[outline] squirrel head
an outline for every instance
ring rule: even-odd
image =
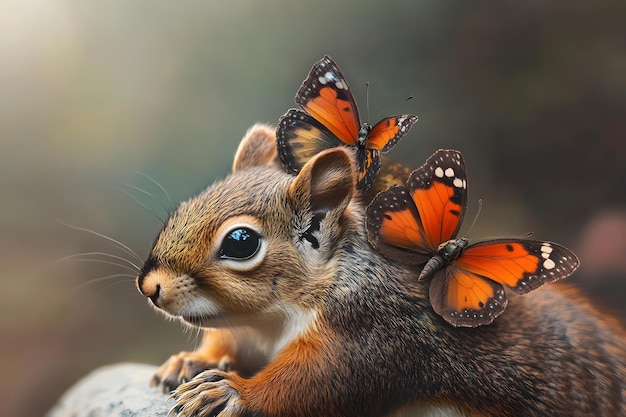
[[[345,149],[337,148],[322,152],[308,162],[296,176],[285,173],[277,163],[274,130],[268,126],[256,125],[247,132],[236,153],[232,175],[214,184],[198,195],[181,204],[169,218],[158,236],[137,280],[137,287],[159,310],[197,326],[244,325],[272,314],[278,314],[291,307],[303,309],[315,307],[316,291],[320,291],[319,281],[331,275],[337,243],[346,229],[363,227],[356,219],[362,215],[360,205],[351,203],[356,189],[353,155]]]

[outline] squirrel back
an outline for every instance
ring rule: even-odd
[[[593,308],[577,291],[563,284],[551,285],[524,297],[512,295],[506,312],[489,326],[468,329],[452,327],[433,311],[428,300],[428,286],[417,281],[414,272],[388,260],[369,246],[364,225],[364,204],[370,197],[358,194],[355,188],[354,162],[350,153],[338,148],[319,153],[294,177],[279,169],[269,144],[274,140],[272,128],[258,125],[248,132],[237,152],[233,174],[183,204],[169,217],[138,277],[137,286],[156,308],[190,325],[207,329],[203,346],[196,352],[177,354],[162,366],[153,382],[175,390],[175,413],[203,416],[381,416],[420,415],[475,416],[626,415],[626,335],[617,322]]]

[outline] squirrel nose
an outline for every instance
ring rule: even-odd
[[[140,276],[137,280],[137,287],[140,292],[145,296],[149,298],[154,305],[158,307],[160,305],[158,304],[161,294],[161,285],[158,283],[155,284],[147,281]]]
[[[148,297],[152,302],[155,306],[158,306],[157,302],[158,302],[160,296],[161,290],[161,286],[158,284],[157,283],[154,293],[151,295],[147,295]]]
[[[159,300],[161,296],[161,286],[159,282],[154,282],[157,280],[150,279],[149,274],[142,274],[137,277],[136,284],[138,290],[142,294],[150,299],[155,306],[159,307]]]
[[[139,292],[150,299],[155,306],[158,306],[158,302],[161,295],[161,286],[154,273],[157,265],[155,258],[150,257],[146,262],[136,280],[136,285]]]

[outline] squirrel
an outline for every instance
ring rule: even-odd
[[[204,329],[203,344],[195,351],[175,354],[158,369],[151,383],[173,393],[173,412],[181,416],[555,416],[626,416],[626,332],[616,320],[594,308],[576,289],[559,282],[522,297],[512,294],[506,312],[490,325],[472,329],[452,327],[430,308],[427,286],[417,280],[414,272],[380,255],[368,244],[363,209],[371,195],[360,195],[356,188],[353,154],[341,147],[325,150],[308,161],[296,176],[285,173],[276,162],[274,128],[257,124],[248,131],[236,153],[232,174],[179,206],[160,231],[135,284],[155,308],[192,326]],[[392,183],[401,183],[408,170],[390,168],[390,176],[381,173],[382,188]]]

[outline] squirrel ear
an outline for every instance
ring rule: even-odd
[[[277,154],[275,128],[269,125],[257,123],[248,129],[241,141],[236,152],[232,168],[232,172],[234,172],[252,167],[259,166],[275,165],[279,167]]]
[[[325,214],[336,209],[345,210],[355,191],[356,181],[356,174],[354,168],[354,163],[350,154],[342,148],[334,148],[319,153],[305,164],[292,184],[289,191],[290,197],[302,207],[302,203],[316,214]]]

